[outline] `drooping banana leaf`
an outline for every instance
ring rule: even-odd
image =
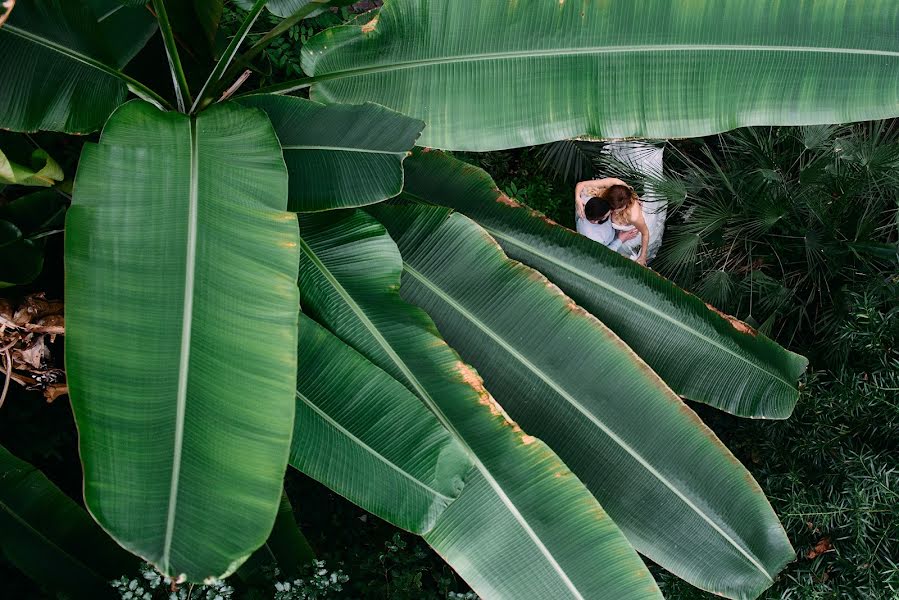
[[[594,317],[583,310],[537,272],[506,257],[498,245],[473,221],[444,207],[421,205],[377,206],[370,209],[396,241],[404,261],[403,298],[427,310],[448,342],[479,370],[499,401],[524,429],[546,441],[585,484],[641,553],[698,587],[732,598],[754,598],[773,583],[774,577],[795,554],[765,496],[751,476],[691,410],[632,351]]]
[[[11,161],[4,152],[0,149],[0,183],[15,185],[20,185],[40,187],[50,187],[64,178],[64,173],[56,161],[45,151],[41,149],[36,149],[31,154],[28,161],[28,165],[21,164]]]
[[[0,553],[15,566],[40,585],[62,593],[67,597],[93,599],[113,596],[108,581],[119,576],[132,573],[139,561],[120,548],[96,524],[84,510],[68,497],[34,467],[11,454],[6,448],[0,446]]]
[[[797,382],[808,362],[738,321],[720,314],[667,280],[591,240],[553,222],[506,197],[484,171],[440,152],[418,152],[406,162],[406,196],[454,208],[476,221],[498,241],[508,256],[542,272],[582,307],[592,313],[627,343],[677,394],[744,417],[787,418],[798,400]]]
[[[314,560],[315,555],[309,543],[303,535],[298,526],[295,519],[292,505],[286,491],[283,491],[276,519],[266,545],[267,549],[275,559],[283,576],[288,577],[298,576],[302,573],[302,569]]]
[[[287,212],[287,173],[273,128],[263,113],[234,104],[220,104],[194,117],[158,110],[144,101],[132,101],[117,110],[106,124],[99,144],[85,145],[66,222],[66,366],[84,470],[86,505],[96,519],[118,542],[173,577],[183,576],[194,582],[229,574],[266,540],[277,511],[289,451],[294,409],[298,307],[298,226],[294,215]]]
[[[303,69],[316,79],[310,95],[313,100],[349,103],[376,102],[428,123],[420,144],[437,148],[484,151],[539,144],[587,134],[607,138],[644,137],[656,138],[700,136],[755,124],[790,125],[845,122],[899,116],[899,14],[894,0],[789,2],[741,0],[640,0],[595,2],[550,0],[465,2],[440,0],[386,0],[377,19],[363,25],[355,23],[326,30],[303,45]],[[309,85],[302,81],[282,87],[288,89]]]
[[[620,599],[662,597],[644,566],[596,501],[570,471],[543,442],[520,431],[484,388],[479,376],[444,342],[425,313],[401,300],[398,293],[402,262],[396,247],[379,224],[363,213],[357,211],[300,216],[304,234],[300,276],[304,310],[350,345],[400,381],[422,401],[467,450],[476,467],[466,480],[462,495],[448,507],[425,538],[483,598]]]
[[[272,121],[281,142],[290,175],[290,210],[307,212],[361,206],[381,201],[399,194],[403,185],[402,164],[424,127],[424,123],[371,103],[356,106],[342,105],[324,105],[301,98],[265,94],[243,97],[240,103],[264,110]]]
[[[408,389],[310,318],[301,315],[299,340],[296,414],[290,464],[369,511],[395,525],[416,533],[424,533],[430,530],[439,516],[461,493],[465,476],[471,470],[471,462],[464,448]]]
[[[0,128],[22,131],[50,130],[71,133],[87,133],[99,129],[110,114],[126,97],[129,85],[135,84],[120,71],[145,44],[157,27],[152,16],[144,7],[126,7],[112,0],[30,0],[17,3],[8,20],[0,29]]]

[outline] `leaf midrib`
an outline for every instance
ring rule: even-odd
[[[123,73],[96,59],[90,57],[46,38],[41,37],[32,33],[7,23],[0,30],[0,34],[7,31],[31,42],[44,47],[50,49],[102,72],[117,78],[127,84],[129,78],[126,78]]]
[[[795,391],[795,387],[778,375],[738,353],[669,315],[630,295],[620,289],[590,275],[583,271],[558,260],[515,238],[491,228],[481,225],[492,236],[496,237],[535,255],[550,263],[554,264],[578,277],[605,289],[637,307],[657,317],[667,321],[703,341],[756,369],[787,387],[790,391]]]
[[[387,64],[328,72],[315,76],[315,68],[310,74],[316,80],[311,83],[317,83],[331,80],[398,70],[428,67],[437,65],[498,60],[512,60],[524,58],[536,58],[607,54],[669,52],[770,52],[840,54],[899,57],[899,51],[876,50],[857,48],[843,48],[808,46],[738,45],[722,44],[718,45],[682,44],[647,44],[643,45],[597,46],[574,48],[561,48],[466,54],[415,60],[399,61]]]
[[[289,150],[296,151],[312,150],[361,153],[368,154],[394,155],[400,157],[405,157],[408,153],[404,151],[395,151],[350,147],[329,146],[319,145],[283,145],[281,149],[285,151]]]
[[[307,397],[297,390],[296,397],[302,401],[331,426],[348,438],[356,445],[360,447],[365,451],[418,486],[449,503],[454,499],[436,490],[406,471],[373,448],[344,427],[316,405]]]
[[[416,393],[435,415],[438,419],[465,449],[474,464],[491,487],[541,553],[551,565],[565,585],[578,600],[586,600],[521,513],[462,435],[447,418],[432,397],[396,353],[390,344],[380,333],[361,308],[337,279],[320,260],[305,240],[301,237],[301,247],[316,267],[342,298],[392,360],[415,389]]]
[[[684,323],[627,293],[623,290],[596,278],[585,272],[542,252],[536,248],[512,236],[499,231],[482,223],[478,222],[479,226],[495,237],[534,255],[604,289],[652,315],[667,321],[691,335],[758,370],[767,376],[786,386],[789,391],[795,392],[796,388],[792,384],[775,373],[716,341]],[[405,190],[402,196],[408,196],[416,200],[432,204],[428,199]],[[467,211],[456,211],[465,214]]]
[[[621,438],[560,385],[503,339],[503,338],[421,273],[404,261],[404,270],[418,280],[428,289],[440,298],[494,341],[552,389],[594,424],[666,487],[670,490],[736,549],[757,569],[773,582],[772,575],[745,549],[697,506],[672,483],[649,463],[640,453]]]
[[[167,574],[170,569],[170,556],[174,533],[183,446],[189,376],[191,340],[193,315],[193,303],[195,279],[199,190],[198,139],[197,117],[191,115],[189,119],[190,135],[190,163],[188,209],[188,226],[186,240],[185,274],[181,337],[176,404],[176,417],[169,499],[166,523],[166,530],[161,563]]]

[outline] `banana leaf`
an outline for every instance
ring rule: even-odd
[[[423,129],[424,123],[371,103],[358,106],[324,105],[301,98],[262,94],[243,97],[241,104],[263,109],[272,121],[281,142],[290,175],[290,210],[301,212],[326,210],[367,205],[398,195],[403,187],[403,162]]]
[[[807,359],[788,351],[740,321],[720,313],[667,280],[591,240],[561,226],[506,197],[484,171],[440,152],[417,152],[407,161],[405,196],[453,208],[475,220],[497,240],[508,256],[540,271],[581,306],[607,325],[680,395],[744,417],[785,419],[792,413],[799,396],[797,381],[806,368]]]
[[[377,206],[370,209],[395,240],[404,259],[403,298],[427,310],[450,345],[477,368],[500,403],[525,430],[547,442],[586,485],[639,552],[696,586],[730,598],[754,598],[773,583],[774,577],[795,555],[777,518],[756,482],[707,427],[621,340],[534,270],[509,259],[487,233],[471,220],[444,207],[421,205]]]
[[[400,299],[398,292],[402,262],[396,247],[378,223],[360,211],[300,215],[304,234],[300,278],[304,310],[349,345],[396,378],[424,403],[467,451],[474,465],[460,497],[445,510],[425,539],[483,598],[617,598],[662,598],[659,591],[642,562],[586,488],[544,443],[522,431],[505,413],[483,386],[480,377],[445,343],[425,313]]]
[[[550,0],[465,2],[441,0],[386,0],[376,19],[328,29],[309,40],[302,48],[304,72],[315,79],[284,83],[282,91],[312,85],[311,100],[348,103],[375,102],[428,123],[420,143],[435,148],[482,151],[534,145],[585,135],[607,138],[703,136],[747,125],[793,125],[846,122],[899,116],[899,14],[894,0],[787,2],[735,0],[640,0],[595,2]]]
[[[438,517],[461,493],[464,478],[471,468],[471,462],[462,446],[408,389],[314,321],[303,315],[300,322],[299,371],[297,383],[297,408],[290,464],[371,512],[397,526],[416,533],[423,533],[432,529]]]
[[[0,446],[0,551],[5,558],[41,586],[65,594],[65,597],[91,599],[113,597],[108,581],[123,575],[129,575],[136,570],[139,560],[123,550],[92,520],[88,514],[33,466],[11,454],[6,448]]]
[[[124,6],[113,0],[30,0],[17,3],[8,20],[0,29],[0,107],[0,128],[22,131],[50,130],[71,133],[88,133],[99,129],[114,109],[124,101],[129,88],[142,93],[122,70],[156,30],[156,22],[146,8]]]
[[[267,539],[278,508],[293,429],[298,311],[298,227],[295,215],[286,212],[288,178],[275,132],[263,112],[233,104],[220,104],[196,116],[161,111],[138,99],[120,107],[105,126],[99,144],[85,144],[65,227],[66,315],[66,362],[69,390],[78,428],[87,509],[121,545],[146,559],[167,575],[195,582],[228,575]]]

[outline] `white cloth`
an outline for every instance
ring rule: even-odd
[[[663,159],[664,149],[642,141],[625,141],[621,142],[608,142],[602,151],[610,154],[620,161],[631,166],[634,170],[644,175],[644,192],[641,198],[644,218],[650,233],[650,240],[648,248],[648,259],[652,261],[661,245],[666,217],[666,201],[663,195],[654,189],[653,181],[663,178]],[[639,255],[643,237],[639,235],[621,245],[618,252],[634,260]]]
[[[603,224],[595,224],[583,219],[576,215],[576,228],[577,232],[595,241],[607,246],[614,241],[616,233],[611,224],[611,219],[606,220]]]

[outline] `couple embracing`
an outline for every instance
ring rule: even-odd
[[[575,189],[576,219],[576,228],[579,233],[616,251],[622,243],[641,235],[641,250],[635,260],[642,265],[646,266],[650,235],[639,198],[632,188],[619,179],[612,178],[579,182]]]

